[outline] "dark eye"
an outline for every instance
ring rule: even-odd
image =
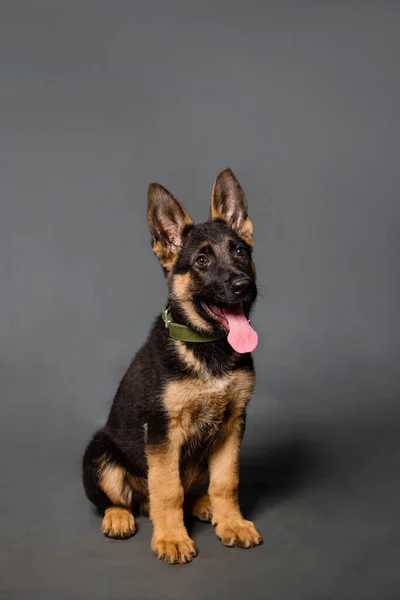
[[[208,263],[208,259],[204,254],[200,254],[202,255],[199,255],[196,261],[197,264],[201,266],[203,266]]]
[[[247,256],[246,255],[246,250],[242,247],[240,246],[236,248],[236,252],[238,256],[243,257]]]

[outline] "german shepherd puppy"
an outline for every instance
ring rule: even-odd
[[[106,425],[94,435],[86,450],[83,460],[83,481],[87,496],[103,514],[102,529],[105,535],[119,539],[128,538],[135,533],[134,512],[140,508],[148,511],[153,524],[152,551],[168,563],[186,563],[196,556],[196,548],[184,525],[184,513],[212,522],[217,536],[225,546],[254,547],[262,541],[253,523],[242,517],[238,500],[238,475],[239,453],[245,426],[246,408],[252,393],[255,378],[251,353],[257,345],[257,335],[249,323],[249,314],[257,295],[255,266],[252,259],[253,226],[248,216],[246,197],[231,169],[219,173],[213,187],[209,222],[195,225],[181,204],[160,184],[150,184],[148,196],[148,219],[154,252],[161,264],[168,281],[169,305],[156,320],[145,344],[140,349],[119,385]],[[208,494],[194,495],[192,491],[208,481]]]

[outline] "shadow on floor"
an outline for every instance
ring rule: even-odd
[[[298,492],[302,489],[321,478],[326,476],[332,468],[332,462],[323,445],[319,442],[310,439],[300,438],[290,438],[252,450],[249,450],[242,460],[241,467],[240,492],[240,501],[243,512],[248,518],[252,518],[258,509],[273,506]]]

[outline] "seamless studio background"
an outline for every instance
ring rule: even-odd
[[[387,600],[399,597],[399,416],[399,105],[400,6],[395,2],[244,2],[12,1],[0,2],[0,204],[0,335],[1,412],[0,427],[0,597],[6,600],[101,600],[253,597],[286,600]],[[234,170],[246,193],[255,230],[257,271],[264,297],[258,302],[253,321],[261,341],[256,351],[257,389],[250,406],[242,460],[242,503],[245,514],[256,522],[265,539],[263,547],[249,551],[223,548],[208,525],[194,524],[190,527],[200,555],[191,565],[173,568],[156,561],[150,550],[151,523],[141,517],[137,536],[123,543],[103,538],[99,519],[83,495],[80,476],[81,453],[92,432],[103,424],[119,380],[165,301],[166,288],[159,265],[151,252],[146,217],[147,186],[152,180],[162,183],[182,201],[195,220],[206,219],[213,178],[227,165]]]

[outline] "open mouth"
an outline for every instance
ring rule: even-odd
[[[216,306],[211,304],[207,304],[202,301],[201,306],[210,317],[221,325],[228,334],[229,332],[229,322],[224,313],[222,309]]]
[[[221,307],[201,301],[201,305],[204,311],[215,321],[220,324],[228,335],[227,340],[234,350],[240,353],[252,352],[258,344],[258,335],[251,326],[246,316],[242,303],[233,306],[225,307]]]

